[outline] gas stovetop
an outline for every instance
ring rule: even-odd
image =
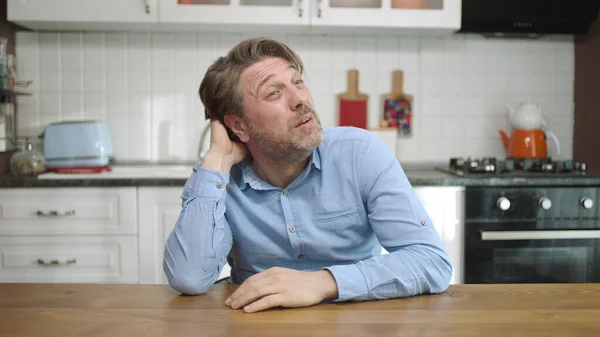
[[[459,176],[495,176],[518,177],[560,177],[583,176],[587,175],[587,167],[585,163],[575,162],[568,160],[552,160],[551,158],[533,159],[509,158],[501,160],[493,157],[473,158],[468,157],[466,158],[459,157],[457,158],[451,158],[448,167],[437,167],[438,170]]]

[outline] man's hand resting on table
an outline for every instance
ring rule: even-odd
[[[324,300],[338,297],[337,284],[332,274],[326,270],[322,270],[315,272],[304,272],[286,268],[274,267],[250,277],[238,287],[236,291],[226,299],[225,304],[233,309],[243,308],[246,313],[255,312],[278,306],[285,307],[305,307],[320,303]]]

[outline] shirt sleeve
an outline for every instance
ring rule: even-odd
[[[421,204],[396,157],[376,135],[371,134],[358,151],[355,160],[356,173],[362,198],[366,208],[369,221],[378,240],[389,253],[367,259],[351,265],[339,265],[325,268],[332,273],[337,283],[339,296],[336,301],[383,299],[412,296],[425,293],[441,293],[449,287],[452,271],[452,267],[442,242],[424,208]]]
[[[197,164],[194,168],[194,172],[185,184],[182,196],[182,209],[174,228],[168,237],[165,245],[163,267],[169,286],[185,294],[204,294],[216,280],[226,262],[226,257],[232,247],[232,233],[225,216],[227,191],[230,175],[228,174],[202,168]]]

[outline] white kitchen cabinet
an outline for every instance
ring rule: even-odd
[[[76,187],[78,188],[28,188],[0,189],[0,282],[85,282],[108,283],[138,283],[138,244],[136,187],[102,188]]]
[[[18,237],[0,236],[0,282],[47,283],[136,283],[138,279],[137,258],[137,237]]]
[[[31,29],[99,29],[108,28],[117,29],[144,24],[139,27],[145,27],[150,23],[157,23],[158,16],[157,0],[28,0],[7,0],[7,20]]]
[[[163,269],[163,260],[165,243],[177,220],[181,210],[181,201],[182,187],[138,187],[138,194],[139,224],[139,231],[140,281],[141,284],[163,284],[167,282]],[[222,270],[219,279],[229,277],[231,269],[227,263]]]
[[[159,22],[164,23],[236,24],[249,24],[299,26],[307,26],[309,22],[309,0],[159,0]]]
[[[413,188],[416,194],[434,225],[443,243],[453,267],[453,272],[451,280],[451,284],[460,284],[464,283],[464,256],[463,252],[464,232],[464,187],[458,186],[420,186]]]
[[[316,26],[365,27],[392,28],[402,28],[410,30],[430,30],[453,31],[460,29],[461,23],[461,0],[314,0],[311,15],[311,25]]]
[[[136,188],[131,186],[126,188],[61,188],[57,189],[39,188],[27,188],[5,189],[0,190],[0,235],[76,235],[95,234],[104,235],[113,234],[117,235],[130,234],[135,235],[137,231],[137,223],[135,210],[136,204]]]
[[[182,31],[196,30],[215,31],[234,31],[249,32],[255,29],[268,34],[281,32],[286,29],[292,32],[336,32],[353,34],[382,32],[391,28],[392,34],[453,32],[460,28],[461,18],[461,0],[110,0],[104,1],[82,0],[8,0],[8,21],[36,30],[127,30]]]

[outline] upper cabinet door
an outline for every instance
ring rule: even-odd
[[[147,23],[158,22],[157,0],[26,0],[7,0],[7,15],[8,21],[19,23],[26,27],[33,27],[53,23],[82,23],[86,24],[101,23],[109,24],[130,23]]]
[[[218,24],[258,24],[267,25],[271,24],[292,25],[308,25],[310,16],[309,9],[309,0],[159,0],[159,23],[195,23]]]
[[[457,30],[461,27],[461,0],[313,0],[315,4],[312,13],[312,24],[318,26],[378,27],[391,28],[426,29]]]

